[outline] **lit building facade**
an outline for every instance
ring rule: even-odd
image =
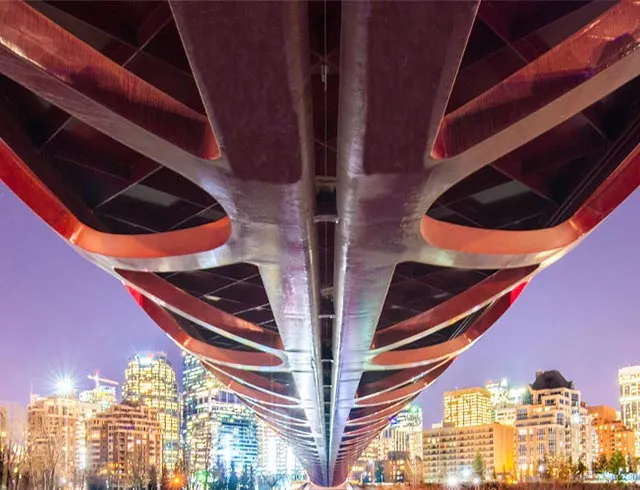
[[[499,382],[490,382],[484,387],[489,391],[491,400],[491,421],[507,425],[514,425],[516,418],[516,411],[515,407],[523,403],[524,395],[527,390],[523,387],[513,387],[505,377]]]
[[[93,477],[108,482],[107,488],[123,489],[128,488],[146,488],[153,478],[158,478],[162,471],[162,453],[163,447],[161,426],[159,422],[157,409],[140,404],[133,405],[117,404],[98,414],[87,422],[87,436],[88,470]]]
[[[94,404],[81,402],[73,396],[67,397],[56,396],[48,397],[41,397],[33,394],[27,409],[27,450],[33,459],[33,466],[41,469],[54,470],[60,479],[60,483],[63,487],[67,485],[71,486],[80,481],[82,473],[87,467],[86,424],[98,411],[98,407]],[[45,478],[44,474],[40,475]]]
[[[193,485],[205,483],[211,470],[221,464],[229,471],[232,461],[238,475],[246,468],[251,468],[256,471],[258,463],[258,429],[255,415],[239,401],[236,395],[229,390],[206,370],[198,359],[186,353],[183,357],[182,434],[184,442],[184,457],[188,475]]]
[[[516,406],[505,405],[495,408],[492,412],[492,422],[499,423],[505,425],[514,426],[517,416]]]
[[[422,481],[422,434],[423,422],[422,411],[419,406],[411,404],[405,407],[394,417],[390,420],[389,424],[367,447],[351,467],[350,480],[356,482],[364,483],[377,482],[397,482]]]
[[[183,357],[182,382],[183,391],[181,396],[182,418],[181,435],[184,442],[184,456],[187,475],[194,485],[198,482],[204,483],[207,479],[209,470],[216,464],[213,455],[213,423],[212,406],[217,399],[221,397],[224,387],[214,378],[210,376],[196,357],[185,353]]]
[[[537,476],[540,471],[551,471],[544,464],[555,467],[561,463],[582,461],[589,469],[592,460],[593,440],[592,429],[589,415],[581,400],[581,392],[575,389],[572,382],[567,381],[558,371],[537,372],[536,380],[530,387],[524,404],[517,407],[517,418],[515,423],[516,435],[516,448],[517,470],[521,477]]]
[[[445,392],[444,399],[444,425],[448,424],[457,427],[466,427],[491,424],[491,393],[486,388],[476,387]]]
[[[489,479],[495,475],[504,475],[512,473],[514,469],[514,431],[513,427],[495,423],[490,424],[462,427],[447,426],[423,430],[423,468],[424,480],[429,483],[440,483],[454,480],[461,481],[470,481],[474,478],[473,471],[473,464],[478,454],[481,456],[485,466],[485,479]]]
[[[384,482],[384,465],[383,463],[385,456],[381,454],[380,448],[381,434],[378,434],[366,447],[352,466],[349,478],[349,481],[360,483]]]
[[[141,403],[157,410],[158,418],[162,429],[163,451],[163,465],[168,471],[172,472],[179,458],[179,427],[178,392],[175,372],[165,353],[154,353],[152,354],[137,354],[131,358],[125,372],[125,379],[122,390],[123,402],[131,404]]]
[[[390,453],[405,453],[410,460],[422,459],[422,434],[423,424],[422,411],[420,407],[412,404],[406,407],[394,417],[390,421],[389,425],[382,431],[378,437],[377,445],[379,453],[379,459],[388,459]]]
[[[258,474],[265,475],[284,475],[291,480],[301,480],[305,478],[304,470],[295,456],[291,447],[275,432],[263,421],[259,420],[257,422],[258,446],[258,460],[257,464]]]
[[[606,406],[592,406],[587,408],[589,414],[591,418],[593,429],[593,442],[592,461],[595,462],[603,455],[609,460],[614,452],[619,451],[627,458],[635,458],[635,435],[634,431],[626,427],[619,418],[615,408]]]
[[[408,452],[400,451],[394,452],[388,454],[386,459],[381,464],[384,474],[383,482],[394,483],[405,483],[415,488],[423,479],[423,470],[422,457],[418,458],[411,458]]]
[[[624,367],[619,370],[618,377],[620,392],[620,404],[622,421],[625,426],[634,431],[635,435],[635,456],[640,458],[640,365]]]
[[[508,381],[505,377],[499,382],[491,382],[487,383],[485,387],[490,394],[491,404],[493,406],[497,406],[508,403],[508,398],[509,386]]]
[[[216,443],[216,459],[223,464],[228,472],[234,466],[237,474],[257,467],[258,453],[257,420],[254,414],[247,408],[237,402],[236,407],[241,410],[222,410],[222,413],[216,414],[218,423],[214,424],[214,439]]]
[[[115,386],[108,386],[100,385],[93,389],[80,392],[78,396],[79,400],[83,402],[94,404],[98,406],[99,411],[104,411],[117,403],[117,394]]]

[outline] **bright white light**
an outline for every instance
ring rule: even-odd
[[[541,473],[545,471],[545,467],[544,465],[540,465],[538,469],[539,472]]]
[[[138,357],[140,365],[144,366],[148,366],[152,364],[153,359],[152,355],[148,355],[146,356],[140,356]]]
[[[61,375],[56,377],[54,386],[56,394],[63,396],[67,396],[72,394],[75,390],[75,380],[71,376],[67,375]]]
[[[469,469],[465,469],[462,471],[462,475],[464,479],[468,479],[471,473]]]
[[[457,487],[458,485],[458,480],[455,476],[451,475],[453,476],[449,476],[447,480],[447,486],[450,487]]]
[[[477,477],[476,476],[473,480],[473,484],[475,485],[479,485],[480,483],[480,479]]]

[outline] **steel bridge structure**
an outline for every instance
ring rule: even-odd
[[[294,448],[314,484],[329,486],[344,483],[351,463],[392,417],[431,383],[503,315],[531,277],[569,252],[640,184],[640,4],[637,0],[597,1],[251,2],[129,1],[6,1],[0,2],[0,179],[79,254],[122,281],[149,316],[182,348],[194,354]]]

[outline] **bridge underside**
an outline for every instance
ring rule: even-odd
[[[78,2],[0,2],[0,179],[78,252],[125,283],[141,306],[176,343],[196,356],[293,446],[315,484],[338,485],[345,481],[351,463],[394,414],[418,395],[505,312],[532,276],[568,252],[639,185],[640,4],[631,0],[616,2],[554,1],[486,2],[437,2]]]

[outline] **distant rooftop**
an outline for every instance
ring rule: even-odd
[[[557,370],[549,370],[551,371],[538,372],[535,380],[531,387],[532,389],[537,390],[563,388],[574,389],[574,385],[572,381],[567,381],[565,377]]]

